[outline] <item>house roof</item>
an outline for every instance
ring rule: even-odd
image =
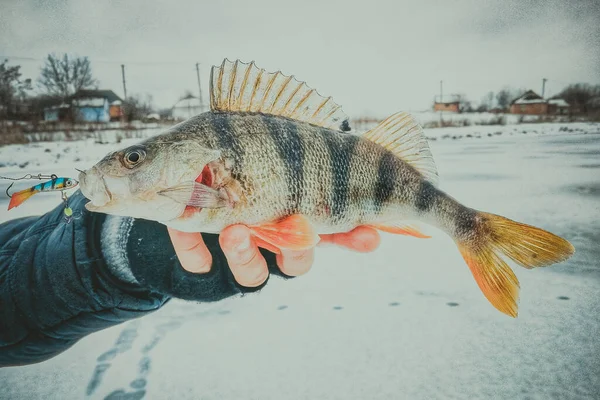
[[[559,107],[569,107],[570,105],[564,99],[560,98],[555,98],[557,99],[552,99],[548,100],[548,103],[551,104],[555,105]]]
[[[104,106],[106,99],[101,97],[89,97],[84,98],[83,97],[79,98],[73,99],[73,104],[74,106],[83,107],[104,107]]]
[[[523,94],[512,102],[512,104],[527,104],[546,103],[546,100],[545,100],[539,95],[533,91],[532,90],[528,90]]]
[[[448,94],[450,95],[444,95],[444,96],[440,98],[439,94],[435,96],[434,101],[435,103],[442,104],[456,103],[460,103],[460,99],[459,96],[452,94]]]
[[[107,99],[108,103],[113,103],[117,101],[123,101],[120,97],[111,90],[96,90],[82,89],[75,93],[70,99],[79,99],[84,98],[88,99],[93,98],[102,98]]]
[[[176,102],[172,108],[174,109],[183,108],[187,109],[189,108],[200,107],[198,98],[192,95],[191,95],[183,98],[182,98]]]

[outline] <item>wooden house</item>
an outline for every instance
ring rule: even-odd
[[[434,104],[433,111],[441,111],[458,113],[461,112],[460,105],[460,101],[458,97],[453,95],[449,95],[447,96],[442,96],[438,97],[437,95],[434,100]]]

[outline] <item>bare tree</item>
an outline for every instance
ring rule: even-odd
[[[146,94],[145,99],[138,95],[131,96],[126,99],[123,105],[125,119],[129,122],[136,120],[140,120],[144,118],[148,114],[153,112],[153,100],[152,95]]]
[[[593,85],[582,83],[577,84],[571,84],[564,88],[556,97],[561,98],[571,105],[579,108],[583,112],[588,112],[588,104],[591,99],[600,96],[600,85]]]
[[[459,111],[462,112],[472,112],[473,110],[471,104],[472,103],[468,100],[466,95],[462,93],[461,93],[454,95],[454,99],[459,102]]]
[[[19,100],[23,100],[27,91],[32,89],[31,84],[31,79],[21,80],[20,65],[11,66],[7,65],[9,60],[4,60],[0,65],[0,114],[5,120],[11,112],[11,107]]]
[[[509,107],[510,104],[513,99],[512,97],[513,95],[510,89],[506,87],[505,87],[496,94],[496,100],[497,104],[500,109],[505,110]]]
[[[82,89],[91,88],[97,86],[97,80],[93,78],[91,64],[87,57],[76,57],[72,58],[65,54],[60,58],[53,54],[49,54],[41,71],[41,75],[38,81],[46,90],[48,94],[60,96],[66,98],[71,95]]]

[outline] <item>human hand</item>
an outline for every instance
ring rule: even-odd
[[[251,235],[250,229],[243,225],[232,225],[223,230],[219,237],[219,242],[234,277],[238,284],[245,287],[257,287],[263,284],[269,276],[267,262],[260,252],[258,247],[266,247]],[[202,274],[209,272],[212,266],[212,256],[204,242],[200,233],[188,233],[168,228],[169,235],[178,258],[183,268],[189,272]],[[319,245],[326,244],[336,245],[359,252],[370,252],[377,248],[380,242],[379,234],[375,229],[364,226],[360,226],[349,232],[321,235]],[[302,275],[309,271],[314,259],[314,248],[298,251],[280,250],[276,257],[277,265],[283,273],[289,276],[297,276]]]

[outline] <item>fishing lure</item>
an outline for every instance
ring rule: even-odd
[[[73,178],[63,177],[58,177],[54,174],[49,176],[50,180],[38,184],[26,189],[16,192],[11,195],[9,191],[13,184],[12,184],[7,188],[6,193],[11,199],[9,203],[8,210],[9,210],[20,205],[32,196],[38,193],[45,192],[61,191],[63,200],[66,205],[65,211],[68,207],[66,193],[63,191],[76,187],[79,182]],[[35,175],[28,174],[21,178],[13,179],[15,178],[5,178],[8,179],[14,180],[29,179],[45,179],[48,177],[41,174]],[[66,211],[65,215],[70,216]]]

